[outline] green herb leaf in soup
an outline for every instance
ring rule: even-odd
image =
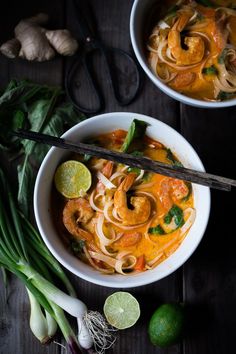
[[[176,226],[176,228],[177,228],[181,227],[184,223],[184,220],[183,213],[182,209],[177,206],[178,205],[173,205],[171,209],[169,211],[164,218],[164,221],[166,224],[170,224],[173,218]]]
[[[175,158],[174,154],[172,153],[171,149],[167,148],[169,149],[166,149],[166,158],[175,166],[179,167],[183,167],[183,164]]]
[[[141,139],[145,134],[147,125],[149,125],[146,122],[135,119],[132,122],[127,134],[124,142],[121,148],[122,153],[123,152],[127,152],[130,147],[130,146],[133,141],[133,140],[138,138]]]
[[[155,235],[164,235],[165,233],[165,232],[161,226],[162,225],[157,225],[157,226],[149,228],[148,231],[148,233]]]

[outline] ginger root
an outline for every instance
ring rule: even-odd
[[[15,28],[15,38],[12,39],[3,44],[0,48],[0,52],[4,55],[10,58],[20,57],[30,61],[46,61],[51,59],[55,56],[56,52],[62,55],[69,56],[73,55],[78,50],[78,42],[74,39],[69,31],[64,29],[62,30],[48,30],[41,26],[47,23],[48,19],[48,14],[40,13],[35,16],[30,18],[21,20]]]

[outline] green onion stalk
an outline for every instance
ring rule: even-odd
[[[46,341],[45,332],[50,338],[55,332],[57,323],[61,330],[64,336],[68,346],[73,354],[81,353],[81,345],[78,340],[65,315],[63,310],[80,319],[80,323],[83,323],[83,315],[87,312],[87,308],[81,301],[76,298],[75,290],[59,264],[50,253],[37,232],[27,219],[17,210],[17,206],[13,197],[6,179],[2,170],[0,168],[0,266],[13,273],[23,282],[27,289],[29,295],[31,306],[31,321],[30,325],[34,334],[36,333],[41,342]],[[87,328],[83,325],[83,332],[85,332],[86,341],[82,343],[84,348],[88,349],[92,346],[93,342],[88,332]],[[68,293],[67,294],[56,287],[52,282],[51,273],[57,276],[57,279],[62,282]]]

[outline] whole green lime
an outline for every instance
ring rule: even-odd
[[[181,336],[183,331],[184,321],[184,310],[182,305],[178,304],[163,304],[155,311],[151,318],[149,323],[148,332],[150,340],[154,345],[162,347],[166,347],[178,342]]]

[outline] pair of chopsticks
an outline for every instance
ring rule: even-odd
[[[79,142],[76,144],[65,139],[56,137],[31,131],[21,129],[12,133],[12,134],[23,139],[28,139],[40,143],[64,149],[80,154],[87,154],[127,165],[131,167],[136,167],[148,171],[183,180],[212,188],[226,191],[230,191],[232,187],[236,187],[236,180],[231,179],[211,174],[190,169],[184,167],[174,166],[164,163],[152,160],[145,157],[139,157],[124,153],[113,151],[100,147]]]

